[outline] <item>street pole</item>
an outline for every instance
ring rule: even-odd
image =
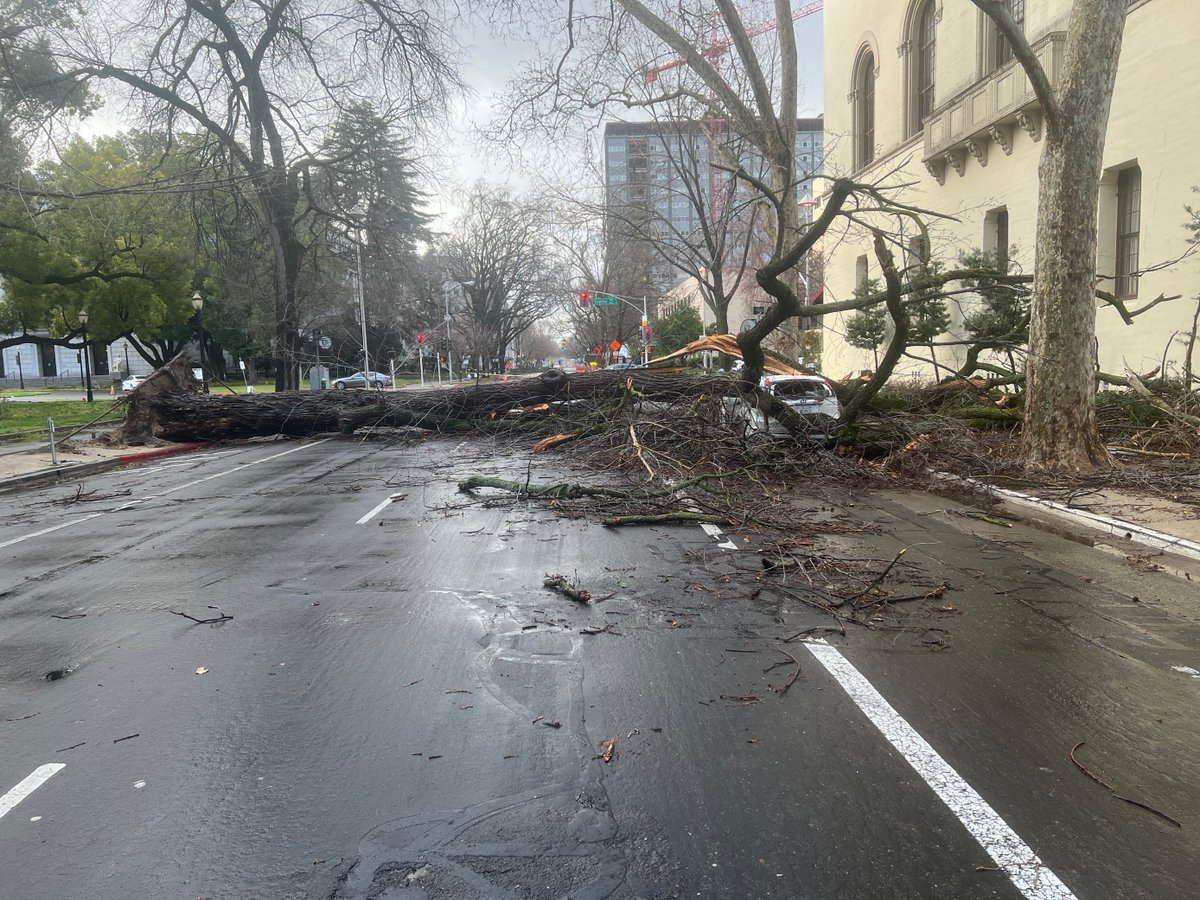
[[[447,334],[447,373],[449,382],[453,384],[453,374],[452,363],[453,355],[452,332],[452,321],[449,304],[449,281],[443,284],[443,289],[445,308],[445,314],[444,318]]]
[[[80,310],[78,317],[82,328],[83,348],[83,356],[84,372],[86,384],[86,402],[91,403],[94,401],[91,382],[90,365],[90,360],[88,352],[88,342],[87,331],[88,313],[84,310]]]
[[[205,354],[204,335],[202,321],[203,297],[197,289],[190,300],[194,310],[197,325],[199,346],[200,364],[202,375],[202,389],[204,393],[208,393],[208,383]]]
[[[364,369],[364,379],[368,379],[368,387],[372,386],[369,382],[370,376],[366,309],[365,308],[365,296],[361,252],[361,244],[356,241],[357,284],[363,349]]]
[[[317,375],[317,385],[312,385],[312,380],[310,377],[310,391],[314,391],[319,390],[322,382],[321,374],[320,351],[320,336],[319,332],[314,332],[315,346],[315,367]]]
[[[423,362],[425,353],[423,345],[418,348],[419,372],[420,385],[423,389],[425,385],[425,380]]]
[[[23,378],[23,370],[20,351],[16,351],[16,362],[18,366],[19,378],[19,385],[21,390],[25,389]]]

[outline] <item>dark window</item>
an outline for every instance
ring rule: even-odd
[[[875,63],[873,55],[870,51],[865,51],[860,58],[858,71],[856,77],[856,107],[855,111],[856,137],[856,168],[863,168],[875,159]]]
[[[996,240],[995,255],[998,269],[1007,272],[1009,252],[1009,214],[1006,208],[996,211]]]
[[[1013,59],[1013,53],[1011,45],[1006,37],[993,24],[995,42],[994,51],[994,67],[998,68]],[[1008,10],[1022,32],[1024,32],[1025,24],[1025,0],[1007,0]]]
[[[99,343],[91,342],[89,345],[91,360],[91,371],[93,375],[104,375],[109,374],[108,359],[108,345]]]
[[[41,375],[44,377],[52,377],[58,375],[55,347],[51,345],[39,344],[38,349],[41,365]]]
[[[1135,166],[1120,172],[1117,185],[1117,227],[1115,295],[1122,298],[1135,297],[1138,292],[1139,249],[1140,237],[1141,173],[1140,168]]]
[[[915,124],[917,129],[921,128],[934,109],[935,92],[936,36],[935,5],[934,0],[927,0],[917,20],[917,32],[915,36],[916,56],[916,69]]]

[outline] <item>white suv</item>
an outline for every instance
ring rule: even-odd
[[[767,375],[760,379],[760,389],[775,396],[802,417],[813,420],[814,428],[808,436],[814,440],[830,443],[834,440],[829,430],[841,413],[840,404],[832,387],[826,379],[817,375]],[[752,408],[742,400],[735,400],[731,410],[735,421],[744,422],[748,429],[786,436],[790,433],[779,420],[772,420],[760,410]]]

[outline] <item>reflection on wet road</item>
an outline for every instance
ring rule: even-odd
[[[1189,833],[1198,816],[1197,601],[1190,583],[1027,527],[1003,531],[946,514],[939,498],[855,498],[854,514],[883,528],[828,542],[829,557],[890,559],[899,549],[933,581],[947,581],[952,600],[896,612],[921,628],[834,633],[804,649],[789,636],[834,624],[827,615],[761,588],[757,535],[684,526],[606,530],[535,504],[467,500],[454,487],[465,472],[551,480],[565,473],[484,441],[391,445],[337,440],[247,446],[89,481],[102,499],[81,510],[63,486],[12,497],[0,543],[0,897],[24,900],[150,896],[356,898],[942,897],[946,898],[1189,897],[1200,853]],[[1114,799],[1069,762],[1078,740],[1123,794],[1167,807],[1183,830]],[[588,586],[596,602],[579,606],[541,586],[551,572]]]

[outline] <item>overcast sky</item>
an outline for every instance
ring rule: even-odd
[[[472,95],[456,107],[451,116],[452,132],[444,153],[452,182],[456,188],[466,187],[479,180],[506,185],[516,192],[529,185],[526,174],[511,169],[507,158],[493,147],[479,146],[472,137],[473,126],[487,133],[487,126],[495,114],[497,100],[520,62],[534,51],[532,44],[496,42],[483,28],[472,28],[468,22],[461,31],[461,39],[467,49],[464,76]],[[823,114],[822,45],[822,12],[795,22],[801,91],[799,113],[803,118]],[[430,197],[431,212],[440,219],[455,210],[454,190],[449,190]],[[566,135],[564,143],[568,148],[587,138],[582,129],[578,136]],[[598,142],[598,135],[590,139]]]
[[[496,113],[498,99],[521,62],[536,52],[532,42],[498,41],[486,29],[465,19],[457,32],[465,49],[463,74],[470,96],[456,104],[450,115],[450,129],[445,141],[438,141],[439,146],[423,148],[433,176],[425,186],[431,212],[440,223],[456,210],[458,193],[478,180],[504,185],[517,192],[531,185],[529,174],[512,168],[509,158],[494,145],[479,144],[473,136],[479,129],[485,134]],[[815,116],[823,112],[822,51],[822,12],[795,22],[801,91],[799,110],[800,116]],[[81,126],[80,133],[89,138],[127,127],[127,117],[122,111],[122,102],[113,100]],[[564,154],[591,141],[593,155],[599,157],[599,133],[588,135],[581,124],[579,135],[563,135]]]

